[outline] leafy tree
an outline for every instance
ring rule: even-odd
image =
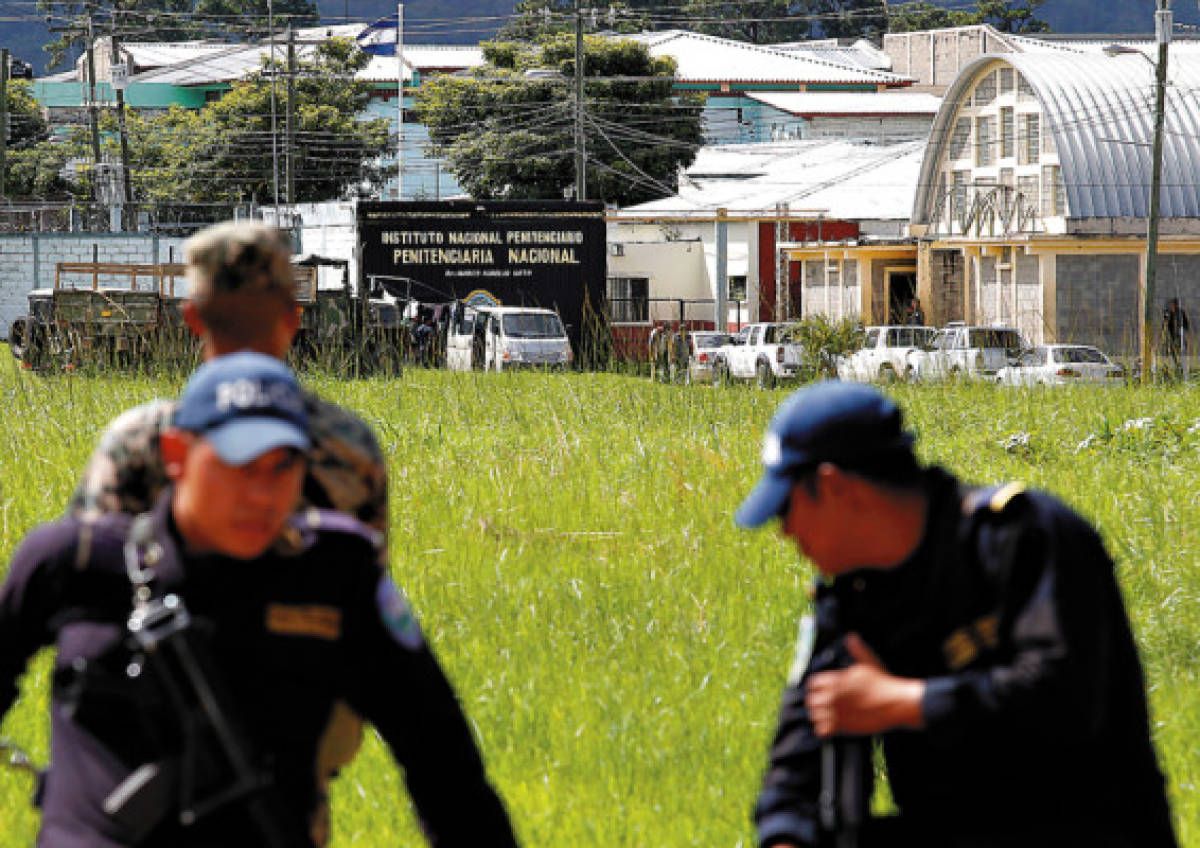
[[[981,22],[990,23],[1002,32],[1015,33],[1036,33],[1049,31],[1049,25],[1035,17],[1039,8],[1044,4],[1045,0],[978,0],[978,16]]]
[[[37,0],[38,11],[46,15],[58,39],[44,47],[50,54],[52,67],[60,64],[73,49],[87,47],[89,9],[93,17],[95,36],[111,34],[137,41],[175,41],[215,36],[226,38],[232,33],[241,37],[263,35],[267,32],[268,0]],[[315,24],[320,18],[314,0],[272,0],[276,27],[283,27],[288,20],[297,25]]]
[[[937,29],[968,25],[976,22],[976,14],[969,12],[948,10],[929,2],[913,2],[890,7],[888,19],[888,31],[893,32],[905,32]]]
[[[37,103],[30,91],[29,82],[10,80],[7,86],[7,104],[10,133],[5,160],[5,196],[11,199],[27,199],[65,196],[69,191],[69,184],[60,175],[67,158],[67,152],[50,143],[48,129]]]
[[[877,36],[887,30],[888,12],[885,0],[819,0],[813,7],[812,11],[818,16],[818,25],[823,37],[862,37]]]
[[[1037,11],[1046,0],[977,0],[976,10],[972,12],[948,10],[928,2],[914,2],[892,7],[888,20],[890,32],[914,31],[986,23],[990,24],[1002,32],[1017,33],[1036,33],[1049,31],[1049,25],[1036,17]]]
[[[496,41],[483,45],[488,65],[467,76],[438,76],[417,91],[417,113],[430,130],[432,150],[448,159],[460,184],[477,198],[557,199],[574,184],[573,98],[574,38],[558,35],[536,45]],[[700,98],[672,91],[674,61],[653,58],[644,46],[629,40],[585,38],[585,122],[588,198],[624,205],[672,193],[678,168],[690,164],[701,141]]]
[[[285,198],[285,85],[277,84],[276,130],[272,144],[271,73],[275,67],[268,60],[262,71],[237,84],[220,100],[195,111],[176,106],[162,114],[130,113],[127,122],[135,198],[163,202],[193,202],[268,201],[274,197],[275,180],[274,155],[278,151],[280,198]],[[371,87],[352,78],[370,60],[348,39],[332,39],[317,47],[312,58],[299,61],[295,86],[296,117],[293,143],[294,202],[306,202],[345,197],[363,180],[380,185],[394,168],[384,168],[378,160],[390,150],[390,137],[386,119],[363,120],[359,117],[370,99]],[[105,159],[119,162],[119,145],[114,118],[106,113],[101,127]],[[72,156],[91,161],[86,132],[78,131],[60,145]],[[79,175],[79,190],[86,190],[89,178],[86,172]]]

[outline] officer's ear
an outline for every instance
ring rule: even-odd
[[[171,427],[159,436],[159,447],[166,474],[170,480],[177,481],[182,477],[188,453],[195,439],[195,435],[191,432]]]

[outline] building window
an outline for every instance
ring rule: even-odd
[[[974,102],[976,106],[985,106],[990,104],[995,101],[997,90],[997,76],[995,72],[987,74],[980,80],[975,89],[974,96]]]
[[[950,151],[950,159],[956,160],[965,158],[970,145],[971,133],[971,123],[969,118],[958,118],[951,140]]]
[[[1010,67],[1000,69],[998,73],[999,89],[999,95],[1010,94],[1014,89],[1014,69]]]
[[[609,277],[608,282],[608,296],[612,321],[618,323],[646,322],[649,318],[649,292],[648,279],[643,277]]]
[[[209,90],[205,92],[205,103],[213,103],[221,100],[225,92],[221,90]]]
[[[1031,101],[1035,99],[1035,95],[1032,87],[1025,77],[1021,76],[1017,76],[1017,85],[1018,99],[1024,101]]]
[[[952,175],[951,216],[960,221],[964,220],[968,210],[967,198],[971,172],[963,170],[955,170]]]
[[[1041,141],[1040,136],[1040,116],[1036,114],[1024,114],[1020,116],[1021,126],[1020,136],[1018,140],[1019,150],[1019,165],[1037,164],[1040,160]]]
[[[1000,171],[1000,185],[1008,187],[1014,187],[1015,181],[1014,170],[1011,168],[1002,168]]]
[[[1012,107],[1005,107],[1000,110],[1001,135],[1000,142],[1000,158],[1005,159],[1012,158],[1015,154],[1015,124],[1014,111]]]
[[[1043,216],[1048,217],[1057,217],[1065,214],[1065,190],[1062,182],[1060,167],[1056,165],[1042,167],[1042,184]]]
[[[983,116],[975,118],[976,145],[975,150],[975,165],[983,167],[993,165],[995,161],[994,140],[994,117],[988,116]]]
[[[745,301],[747,296],[747,278],[744,274],[739,276],[728,276],[728,298],[733,301]]]
[[[1039,196],[1038,187],[1038,176],[1020,176],[1018,186],[1021,197],[1021,204],[1022,208],[1038,210],[1038,200]]]

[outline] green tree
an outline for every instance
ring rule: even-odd
[[[1036,33],[1050,31],[1049,25],[1035,16],[1038,10],[1046,0],[977,0],[975,11],[959,11],[949,10],[928,2],[913,2],[891,7],[888,19],[888,30],[892,32],[914,31],[986,23],[1003,32],[1016,33]]]
[[[820,0],[812,5],[811,13],[816,15],[818,26],[822,35],[830,38],[853,37],[877,37],[887,30],[888,12],[885,0]]]
[[[980,22],[989,23],[1002,32],[1015,33],[1036,33],[1049,31],[1049,25],[1035,16],[1038,10],[1046,0],[978,0],[978,15]]]
[[[86,47],[89,11],[95,21],[93,31],[96,37],[111,34],[137,41],[175,41],[207,37],[238,38],[261,36],[267,32],[268,0],[37,0],[37,9],[46,16],[58,38],[44,47],[51,56],[51,67],[59,65],[73,50]],[[313,24],[320,20],[314,0],[272,0],[276,27],[281,29],[289,20],[296,25]]]
[[[7,106],[10,131],[5,160],[5,197],[11,199],[36,199],[64,197],[70,193],[70,184],[59,175],[68,157],[68,152],[49,142],[49,131],[36,101],[32,95],[27,81],[9,80],[7,87]]]
[[[969,12],[949,10],[928,2],[914,2],[890,6],[888,18],[888,32],[907,32],[937,29],[968,25],[977,22],[976,14]]]
[[[135,193],[142,200],[205,202],[273,199],[275,191],[275,156],[278,152],[280,198],[284,198],[286,138],[284,132],[285,85],[277,84],[275,134],[272,130],[270,62],[262,71],[239,83],[220,100],[195,111],[175,107],[159,116],[134,115],[128,120]],[[292,151],[296,203],[345,197],[362,181],[380,185],[390,173],[379,161],[390,149],[388,121],[361,119],[371,93],[370,85],[355,81],[353,75],[370,61],[349,39],[332,39],[319,46],[311,59],[299,62],[295,87],[296,117]],[[115,140],[106,132],[109,155],[115,159]]]
[[[488,65],[467,76],[445,75],[427,82],[417,93],[417,113],[430,130],[432,151],[448,159],[459,182],[476,198],[558,199],[574,184],[573,95],[574,39],[558,35],[536,45],[492,41],[484,45]],[[674,61],[653,58],[643,45],[629,40],[585,38],[585,123],[588,197],[622,205],[671,194],[678,168],[690,164],[701,141],[700,97],[673,92]]]

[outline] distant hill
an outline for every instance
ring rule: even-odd
[[[473,43],[492,36],[514,9],[516,0],[410,0],[405,3],[406,40],[415,43]],[[1048,0],[1039,13],[1055,32],[1076,33],[1148,34],[1153,32],[1155,0],[1119,0],[1103,3],[1098,0]],[[47,57],[41,48],[50,38],[44,19],[32,11],[35,7],[34,0],[0,0],[0,46],[7,46],[19,58],[33,63],[39,75],[45,73]],[[391,0],[317,0],[324,21],[338,24],[346,20],[369,21],[396,14],[396,3]],[[1193,0],[1177,0],[1172,4],[1178,23],[1200,25],[1200,12]],[[941,5],[961,9],[967,5],[966,0],[931,0]]]

